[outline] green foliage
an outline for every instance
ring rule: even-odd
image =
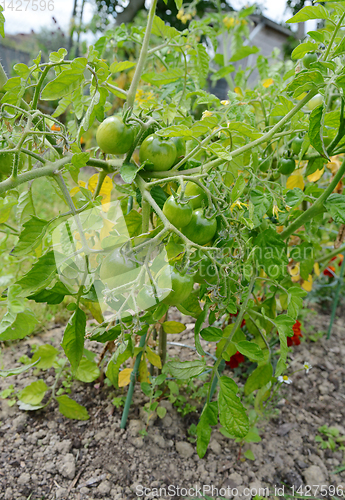
[[[41,54],[29,65],[17,64],[9,81],[1,70],[0,157],[10,159],[0,181],[0,221],[2,260],[9,269],[0,277],[2,314],[0,340],[11,342],[31,334],[37,328],[39,304],[63,307],[70,315],[62,340],[63,356],[52,346],[40,346],[24,369],[55,370],[56,380],[50,388],[40,377],[17,394],[12,388],[4,397],[19,401],[20,409],[41,409],[55,399],[66,418],[88,419],[88,411],[70,398],[74,379],[90,384],[105,372],[107,384],[118,389],[130,385],[129,396],[138,377],[146,398],[147,426],[154,413],[163,419],[166,411],[160,401],[166,396],[183,416],[198,409],[196,401],[206,400],[198,425],[189,432],[201,457],[206,453],[213,427],[220,423],[224,434],[242,444],[260,439],[247,409],[252,403],[258,416],[272,402],[282,374],[288,369],[288,338],[293,336],[305,296],[319,276],[317,262],[327,262],[329,242],[342,245],[341,228],[345,221],[344,195],[338,191],[345,169],[341,156],[345,153],[343,4],[305,6],[288,23],[317,19],[325,21],[323,29],[311,32],[293,51],[291,60],[281,61],[276,50],[268,59],[248,40],[251,7],[224,16],[219,10],[198,16],[202,3],[184,6],[177,0],[173,10],[183,26],[168,24],[156,13],[153,1],[146,28],[121,25],[105,32],[97,42],[74,59],[64,47],[51,54],[47,63],[41,63]],[[166,358],[166,335],[184,332],[185,324],[167,319],[170,304],[176,305],[181,313],[195,317],[195,357],[186,361]],[[96,128],[118,109],[117,115],[129,131],[129,144],[107,144],[106,150],[125,154],[104,154],[95,142]],[[219,369],[226,361],[231,365],[233,359],[248,359],[244,390]],[[189,203],[195,209],[191,221],[182,230],[178,215],[163,210],[168,197],[179,207]],[[143,153],[151,135],[159,145],[171,144],[168,162],[157,161],[157,150],[153,148],[148,159]],[[228,99],[221,101],[206,89],[206,82],[216,83],[224,77],[229,85]],[[85,338],[105,346],[98,366],[85,346]],[[251,69],[245,63],[247,56],[257,57],[258,81],[250,88]],[[43,178],[50,195],[42,207],[37,189]],[[218,51],[218,39],[230,33],[227,57]],[[213,365],[202,343],[202,339],[217,346]],[[1,377],[22,373],[17,369],[0,372]],[[116,407],[124,405],[121,395],[112,401]],[[176,137],[184,145],[177,154]],[[244,458],[255,459],[249,448]],[[281,170],[282,158],[290,168]],[[300,60],[313,53],[305,65]],[[91,176],[85,166],[97,170]],[[325,242],[323,227],[329,231]],[[116,253],[116,266],[110,263]]]

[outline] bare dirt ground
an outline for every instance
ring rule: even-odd
[[[198,458],[194,445],[188,441],[188,428],[199,418],[196,412],[182,418],[169,401],[163,402],[168,411],[163,419],[152,419],[146,438],[137,434],[143,427],[147,415],[138,409],[146,399],[137,387],[126,430],[120,430],[121,409],[116,409],[111,402],[115,394],[113,389],[92,384],[73,383],[71,396],[88,409],[91,418],[87,421],[75,421],[64,418],[54,404],[39,412],[21,412],[17,406],[9,407],[6,400],[0,400],[0,500],[16,500],[67,499],[71,500],[112,499],[121,500],[156,497],[156,488],[167,488],[167,494],[159,498],[201,498],[200,494],[177,489],[205,486],[210,498],[231,497],[228,492],[236,493],[235,498],[251,499],[258,488],[269,488],[269,499],[279,498],[302,485],[342,485],[345,491],[345,472],[334,473],[344,462],[343,451],[321,450],[315,439],[319,426],[336,426],[345,436],[345,332],[343,320],[338,320],[334,326],[331,339],[327,341],[325,336],[314,342],[305,336],[301,345],[295,347],[290,357],[291,371],[300,368],[305,360],[310,361],[313,367],[308,376],[302,372],[292,375],[293,385],[284,385],[281,392],[282,397],[276,411],[271,411],[270,418],[257,423],[263,441],[249,445],[256,459],[252,461],[239,456],[239,447],[216,430],[212,435],[209,449],[204,459]],[[2,361],[5,368],[13,367],[21,355],[30,353],[31,344],[51,343],[58,346],[62,336],[62,328],[57,328],[2,350]],[[19,376],[0,380],[0,391],[13,384],[20,389],[37,378],[30,371]],[[317,315],[307,319],[309,332],[326,331],[330,317]],[[192,321],[183,335],[169,335],[169,340],[193,345]],[[185,356],[188,350],[170,346],[168,354]],[[49,386],[53,382],[52,370],[41,374]],[[332,498],[331,489],[310,498]],[[217,491],[208,492],[207,486],[223,489],[217,497]],[[239,375],[236,380],[239,385],[244,385]],[[144,487],[148,489],[146,495],[142,494]],[[275,492],[274,487],[284,488]]]

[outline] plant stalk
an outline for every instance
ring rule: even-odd
[[[133,79],[127,96],[126,107],[127,109],[133,107],[137,90],[139,83],[145,64],[147,56],[152,28],[157,2],[157,0],[152,0],[152,2],[149,13],[148,18],[144,39],[139,58]]]

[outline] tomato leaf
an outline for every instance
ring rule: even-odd
[[[164,332],[168,334],[175,334],[183,332],[186,329],[185,325],[179,322],[173,321],[167,321],[162,324],[162,325]]]
[[[49,344],[44,344],[39,347],[37,351],[33,354],[32,361],[38,363],[36,367],[41,369],[46,370],[52,367],[55,360],[59,352],[55,347]]]
[[[86,316],[84,312],[78,307],[70,319],[65,330],[62,342],[61,344],[67,357],[71,364],[73,372],[76,372],[82,358],[84,345],[84,340],[86,324]]]
[[[25,308],[25,310],[16,314],[10,311],[7,312],[0,323],[0,341],[21,339],[30,334],[34,329],[38,321],[31,310]]]
[[[184,380],[197,377],[199,375],[206,369],[206,365],[204,360],[197,360],[193,361],[187,361],[183,362],[177,361],[171,361],[165,364],[164,369],[170,372],[172,376],[180,380]]]
[[[322,103],[313,110],[310,115],[309,122],[309,129],[308,133],[311,145],[320,153],[320,155],[330,160],[326,149],[323,140],[324,111],[324,104]]]
[[[36,360],[36,361],[28,365],[17,367],[19,368],[15,368],[7,370],[0,370],[0,377],[6,378],[6,377],[19,375],[20,374],[26,371],[27,371],[38,364],[39,360]]]
[[[59,405],[59,411],[66,417],[70,419],[83,420],[89,420],[89,415],[85,407],[79,404],[75,401],[70,398],[66,395],[55,397]]]
[[[314,43],[309,41],[309,42],[302,43],[296,47],[293,51],[290,57],[294,60],[302,58],[305,54],[312,51],[316,51],[318,49],[318,45]]]
[[[78,367],[75,374],[75,378],[81,381],[86,383],[90,383],[96,380],[100,375],[100,371],[96,363],[87,359],[88,358],[82,358]]]
[[[39,258],[37,262],[33,266],[28,273],[23,276],[17,283],[22,289],[21,296],[27,296],[46,285],[53,277],[57,273],[54,253],[55,252],[51,251]]]
[[[256,344],[252,342],[248,341],[241,341],[235,344],[235,345],[238,351],[245,356],[252,360],[257,361],[262,361],[264,357],[263,353],[259,346]]]
[[[220,389],[218,397],[219,419],[222,426],[232,435],[239,438],[244,438],[247,434],[249,430],[249,421],[244,408],[240,400],[233,391],[223,384]]]
[[[298,23],[307,21],[313,19],[328,19],[329,15],[328,11],[325,7],[321,5],[315,6],[308,6],[304,7],[296,14],[293,17],[286,21],[286,23]]]
[[[328,198],[324,205],[326,209],[331,215],[335,221],[340,223],[345,224],[345,196],[341,194],[337,193],[332,193]]]
[[[205,329],[201,330],[200,334],[203,339],[208,342],[216,342],[222,338],[223,336],[223,332],[221,329],[214,327],[210,326],[212,327],[203,328]]]
[[[19,392],[18,396],[19,400],[25,403],[32,405],[36,405],[40,404],[45,395],[46,391],[48,390],[48,386],[46,384],[43,380],[37,380],[24,388]]]
[[[249,376],[245,384],[244,391],[247,396],[257,389],[261,388],[269,382],[272,378],[273,370],[272,365],[269,363],[262,366],[258,366]]]
[[[19,237],[19,241],[10,254],[20,257],[19,256],[25,255],[29,253],[36,248],[41,242],[44,236],[49,223],[48,221],[39,218],[33,215],[28,221],[23,224],[23,229]]]
[[[200,458],[203,458],[206,453],[207,449],[210,439],[212,430],[211,427],[217,425],[218,421],[218,407],[217,402],[208,402],[204,407],[201,415],[196,429],[197,441],[197,453]]]

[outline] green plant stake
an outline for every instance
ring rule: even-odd
[[[339,279],[337,287],[335,294],[332,311],[331,314],[331,318],[329,326],[327,335],[327,339],[329,339],[331,334],[332,327],[335,319],[336,310],[338,303],[340,290],[343,283],[343,279],[345,266],[345,255],[343,252],[343,259],[340,271]]]
[[[130,377],[130,382],[126,399],[124,409],[122,416],[120,428],[124,429],[126,426],[128,415],[132,400],[134,389],[135,384],[139,368],[139,365],[141,360],[142,352],[139,352],[136,358],[133,370]],[[139,345],[140,349],[144,347],[146,340],[146,333],[141,338]]]

